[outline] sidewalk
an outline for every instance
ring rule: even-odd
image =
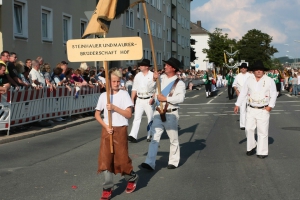
[[[35,124],[36,123],[25,125],[30,128],[24,130],[20,129],[16,129],[16,127],[13,127],[10,132],[10,135],[7,136],[7,131],[1,131],[0,136],[0,145],[2,144],[11,142],[19,140],[36,136],[53,132],[63,129],[79,125],[85,123],[90,122],[95,120],[94,116],[87,116],[82,118],[78,118],[74,119],[73,117],[70,121],[55,122],[50,126],[44,127],[40,127]]]

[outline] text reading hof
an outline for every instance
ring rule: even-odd
[[[71,62],[96,61],[103,61],[126,60],[138,60],[142,59],[143,54],[142,41],[140,37],[123,37],[121,38],[111,38],[89,39],[85,39],[69,40],[67,43],[67,48],[68,60]]]

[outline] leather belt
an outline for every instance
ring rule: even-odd
[[[260,107],[248,105],[252,108],[257,109],[262,109],[268,106],[269,105],[262,106]]]
[[[169,113],[170,112],[172,112],[178,110],[178,108],[174,108],[172,109],[168,109],[165,111]]]
[[[150,99],[150,97],[139,97],[137,98],[144,99]]]

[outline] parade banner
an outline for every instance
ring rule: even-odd
[[[142,59],[143,55],[143,51],[142,40],[140,37],[123,37],[119,38],[111,38],[89,39],[76,39],[67,41],[67,54],[69,62],[85,62],[98,60],[99,61],[107,61],[134,60],[138,60]]]

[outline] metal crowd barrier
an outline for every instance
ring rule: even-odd
[[[0,94],[0,130],[7,130],[7,135],[9,135],[10,127],[16,126],[43,120],[48,119],[77,114],[93,111],[100,95],[100,86],[95,86],[94,88],[86,87],[82,87],[76,96],[76,89],[74,88],[69,89],[63,86],[55,88],[52,92],[46,87],[38,90],[36,89],[21,90],[15,91],[11,89],[5,94]]]

